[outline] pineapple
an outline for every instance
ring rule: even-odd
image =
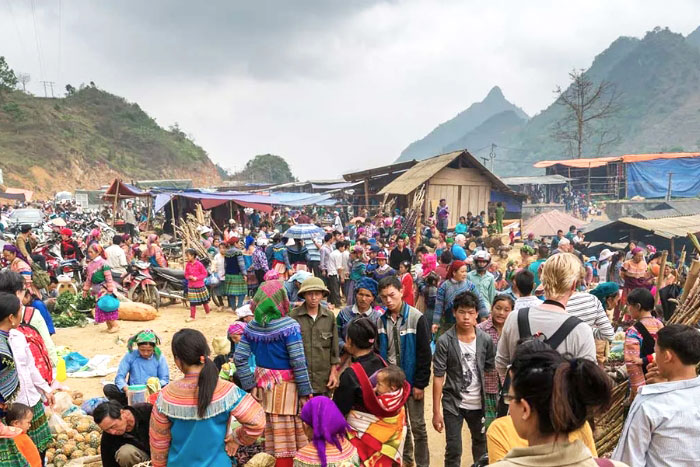
[[[71,459],[77,459],[84,456],[85,455],[83,451],[76,449],[75,452],[74,450],[70,456]]]
[[[54,466],[57,467],[63,467],[68,463],[68,459],[66,455],[62,454],[61,454],[54,456]]]

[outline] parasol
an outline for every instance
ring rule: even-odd
[[[297,224],[290,227],[284,234],[285,237],[293,239],[299,239],[303,240],[308,239],[324,235],[324,231],[319,227],[313,224]]]

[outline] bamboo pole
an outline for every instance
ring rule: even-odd
[[[668,255],[668,251],[664,250],[661,257],[661,262],[658,276],[656,282],[656,290],[654,298],[656,303],[658,299],[662,283],[663,283],[666,266],[666,260]]]
[[[175,241],[178,238],[177,231],[175,214],[174,207],[173,198],[172,194],[170,198],[171,216],[171,226],[173,230],[173,234]]]
[[[151,222],[152,210],[153,201],[151,197],[149,195],[148,200],[148,209],[146,225],[146,230],[149,231]]]
[[[683,286],[683,292],[680,299],[680,302],[683,303],[687,298],[691,288],[695,283],[697,279],[700,274],[700,260],[694,260],[691,265],[689,272],[684,285]]]
[[[118,178],[116,181],[116,190],[114,195],[113,210],[111,222],[113,228],[115,226],[118,201],[119,195],[120,181]]]

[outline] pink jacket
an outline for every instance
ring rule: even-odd
[[[200,261],[196,260],[192,263],[186,263],[185,270],[185,277],[188,282],[188,288],[200,288],[205,285],[204,280],[208,275],[206,269]],[[192,280],[191,277],[196,277],[196,280]]]

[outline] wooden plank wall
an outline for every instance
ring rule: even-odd
[[[439,199],[445,198],[450,209],[450,227],[455,227],[461,215],[466,215],[470,210],[475,216],[481,211],[487,211],[490,194],[490,181],[480,174],[478,170],[469,168],[455,169],[446,167],[433,176],[429,181],[426,199],[430,205],[437,205]]]

